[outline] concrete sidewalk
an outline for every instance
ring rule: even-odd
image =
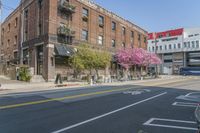
[[[54,84],[53,82],[37,83],[29,83],[17,81],[11,81],[7,79],[2,80],[1,76],[0,78],[0,82],[2,86],[0,88],[0,94],[4,95],[5,94],[17,93],[30,92],[45,91],[49,90],[68,89],[78,88],[83,87],[87,87],[91,86],[86,82],[64,82],[63,84],[59,85]],[[120,82],[114,82],[110,83],[94,84],[93,86],[102,86],[100,85],[109,86],[116,86],[132,84],[137,85],[142,85],[154,83],[163,82],[169,80],[169,81],[172,80],[172,81],[176,79],[179,80],[187,78],[191,78],[192,77],[174,76],[170,76],[166,75],[168,76],[159,76],[161,77],[157,79],[139,80],[130,81]]]

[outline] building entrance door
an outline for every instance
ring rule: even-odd
[[[43,65],[43,45],[38,46],[36,47],[37,55],[36,54],[37,59],[36,57],[37,63],[37,75],[42,75]]]

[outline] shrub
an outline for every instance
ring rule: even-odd
[[[24,81],[29,82],[31,79],[30,73],[29,72],[28,67],[21,67],[19,70],[19,77],[21,81]]]

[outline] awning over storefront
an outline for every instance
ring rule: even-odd
[[[69,57],[73,55],[74,55],[75,52],[74,48],[70,47],[66,45],[55,45],[55,56],[62,56]]]

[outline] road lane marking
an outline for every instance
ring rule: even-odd
[[[164,95],[168,93],[166,92],[159,94],[154,96],[140,101],[126,106],[118,109],[116,110],[114,110],[110,112],[103,114],[93,118],[86,120],[76,124],[66,127],[56,131],[51,132],[54,133],[60,133],[71,129],[88,123],[104,117],[111,115],[118,112],[129,108],[134,106],[148,101]]]
[[[123,94],[126,94],[137,95],[147,92],[152,92],[148,89],[137,89],[139,90],[135,90],[131,91],[131,90],[123,92]]]
[[[198,104],[197,103],[193,103],[183,102],[175,102],[171,105],[176,106],[189,107],[197,107]]]
[[[200,96],[200,92],[192,92],[185,95],[186,96],[191,96],[193,94],[199,94]]]
[[[142,125],[148,126],[159,127],[168,128],[179,129],[188,130],[192,130],[196,131],[198,129],[196,128],[189,127],[179,126],[170,125],[158,124],[153,124],[154,121],[158,121],[171,122],[177,123],[190,124],[194,124],[196,127],[196,122],[192,121],[186,121],[180,120],[166,119],[154,118],[152,118],[150,119]]]
[[[52,93],[66,91],[70,91],[74,90],[70,88],[69,90],[60,89],[58,90],[51,90],[48,92],[45,91],[49,91],[47,90],[41,90],[45,92],[27,92],[26,94],[0,94],[0,98],[2,97],[17,96],[27,96],[32,95],[43,94]],[[156,83],[152,84],[152,82],[144,82],[143,84],[144,86],[140,88],[144,88],[150,86],[152,86],[165,85],[172,84],[170,85],[177,83],[185,81],[188,81],[186,80],[178,80],[174,81],[174,79],[171,83],[170,81],[165,82],[159,81],[159,83]],[[135,85],[140,85],[140,83],[138,84],[136,83]],[[84,88],[82,89],[77,89],[80,90],[84,90]],[[135,87],[138,88],[138,87],[139,86]],[[156,80],[155,82],[157,82]],[[19,91],[18,93],[20,93]]]
[[[28,102],[21,103],[17,104],[13,104],[9,105],[0,106],[0,110],[5,109],[15,108],[20,107],[32,105],[42,104],[44,103],[56,101],[60,101],[64,100],[77,98],[89,96],[104,94],[113,92],[122,91],[123,91],[131,89],[141,88],[145,88],[148,86],[137,87],[139,86],[134,86],[132,87],[120,89],[113,89],[105,91],[101,91],[92,93],[87,93],[78,95],[68,96],[56,98],[49,99],[36,101]],[[171,84],[175,83],[182,82],[182,80],[180,81],[167,82],[157,83],[152,84],[149,86],[153,86],[164,85]]]
[[[54,101],[60,101],[70,99],[78,98],[82,97],[91,96],[103,94],[114,92],[122,91],[132,89],[134,88],[132,87],[128,88],[118,89],[114,89],[110,90],[95,92],[82,94],[78,95],[68,96],[56,98],[49,99],[36,101],[22,103],[9,105],[1,106],[0,105],[0,110],[2,109],[6,109],[19,107],[31,105],[41,104]]]

